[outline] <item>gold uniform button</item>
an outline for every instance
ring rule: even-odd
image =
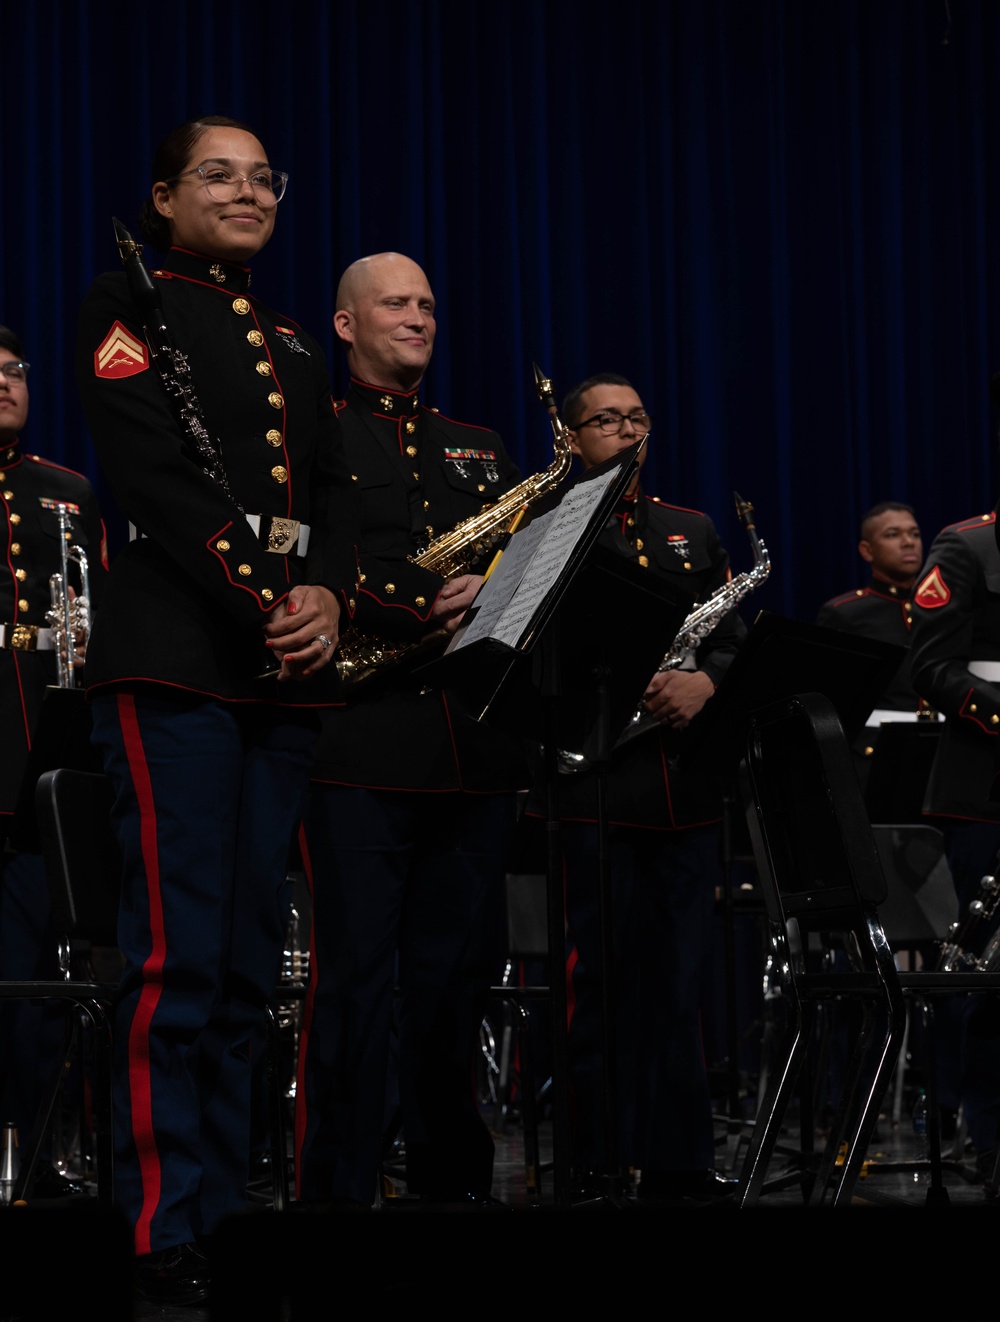
[[[255,347],[260,347],[264,342],[264,336],[258,329],[252,329],[247,334],[247,339],[250,344]]]
[[[72,541],[73,534],[71,532],[67,532],[62,535],[66,541]]]
[[[413,476],[415,480],[419,482],[420,478],[419,472],[413,469]]]
[[[974,703],[970,704],[969,711],[973,713],[977,712],[977,705]]]
[[[16,579],[21,582],[26,581],[27,575],[27,571],[22,568],[18,568],[15,572]]]
[[[11,546],[11,554],[18,557],[21,553],[21,547],[19,543],[15,542]]]
[[[686,571],[690,571],[692,568],[691,562],[686,561],[683,563],[683,567]]]
[[[284,403],[282,395],[277,392],[271,392],[267,397],[269,405],[276,409],[282,409]]]
[[[3,493],[4,498],[9,501],[13,499],[14,495],[13,491],[9,489],[5,489]]]
[[[261,590],[261,594],[262,598],[266,601],[271,601],[273,597],[273,591],[269,588],[265,588]]]
[[[628,527],[633,527],[635,522],[634,517],[629,515],[626,521]]]
[[[250,310],[250,304],[244,297],[238,297],[232,304],[233,309],[236,314],[243,316],[248,314]]]
[[[426,604],[426,601],[425,597],[421,596],[417,596],[415,599],[415,604],[419,607],[423,608]]]
[[[989,514],[985,514],[980,518],[985,522],[989,522],[992,516]]]
[[[434,537],[434,531],[433,527],[429,524],[426,525],[426,530],[428,537]]]
[[[385,584],[385,589],[386,593],[390,595],[395,592],[395,586],[392,582]]]
[[[356,606],[356,602],[355,598],[351,597],[348,602],[349,606],[349,609],[353,612]]]
[[[4,471],[0,471],[0,482],[2,482],[6,480],[6,474]]]
[[[281,484],[287,482],[288,478],[288,472],[286,468],[280,465],[277,465],[271,469],[271,474],[272,478],[276,483]]]
[[[423,500],[423,507],[425,511],[429,509],[430,503],[428,500]]]
[[[864,748],[864,756],[869,757],[873,756],[874,752],[874,747],[870,745]]]
[[[640,555],[638,558],[638,563],[643,567],[648,567],[649,563],[648,557],[644,555]]]
[[[416,457],[417,453],[417,448],[411,445],[406,447],[406,455],[411,458]]]
[[[864,590],[860,589],[859,589],[857,590],[856,591],[856,596],[861,597],[865,596],[864,595]]]
[[[356,482],[360,479],[358,479],[358,475],[352,473],[351,478],[352,482]]]
[[[485,484],[479,483],[477,487],[478,492],[482,493],[485,492]]]
[[[360,572],[358,579],[358,583],[362,584],[366,582],[366,574]]]
[[[267,377],[271,375],[271,368],[269,362],[262,360],[256,363],[255,368],[259,375]]]
[[[405,429],[407,434],[411,435],[415,432],[416,428],[414,421],[407,421],[405,424]]]
[[[16,513],[10,513],[10,520],[11,524],[15,526],[19,525],[21,520],[21,516]]]
[[[18,604],[19,611],[23,612],[27,612],[29,609],[29,604],[27,600],[22,598],[23,599],[19,599]]]
[[[643,539],[639,538],[636,538],[635,545],[637,549],[641,551],[643,549],[644,545]]]
[[[275,429],[271,429],[267,431],[265,438],[268,444],[273,447],[281,446],[282,442],[282,437],[281,432]]]
[[[252,571],[250,564],[242,564],[238,566],[238,571],[241,576],[249,576]]]
[[[1000,718],[997,714],[993,714],[990,719],[990,723],[993,725],[1000,723]]]
[[[230,548],[230,542],[225,539],[220,539],[216,544],[217,549],[221,552],[227,552]]]

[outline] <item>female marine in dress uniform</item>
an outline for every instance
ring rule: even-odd
[[[90,431],[112,488],[136,535],[114,563],[87,659],[95,732],[115,794],[114,821],[126,864],[119,936],[126,961],[116,1026],[117,1071],[116,1140],[118,1197],[135,1227],[136,1253],[148,1256],[139,1283],[148,1295],[181,1302],[204,1297],[206,1266],[195,1242],[246,1199],[251,1057],[259,1035],[261,1008],[276,983],[282,942],[282,897],[288,850],[311,764],[319,719],[310,708],[338,701],[333,655],[341,607],[352,612],[356,570],[346,469],[321,351],[311,337],[252,298],[246,264],[270,238],[287,177],[271,169],[261,142],[236,121],[210,117],[182,125],[160,147],[142,220],[144,238],[170,252],[154,275],[172,344],[183,353],[224,482],[205,471],[158,372],[123,273],[100,276],[88,294],[81,315],[77,372]]]

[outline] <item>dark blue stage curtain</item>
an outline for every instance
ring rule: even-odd
[[[590,372],[615,369],[634,379],[656,421],[646,486],[665,499],[712,512],[740,569],[750,554],[730,512],[733,487],[753,499],[776,566],[759,604],[809,619],[824,598],[862,580],[854,548],[859,513],[886,496],[915,503],[926,531],[990,507],[998,493],[995,429],[986,383],[1000,363],[1000,121],[1000,7],[990,0],[616,0],[490,0],[365,0],[201,0],[163,5],[32,0],[5,10],[0,95],[0,318],[21,330],[34,367],[28,445],[87,470],[93,467],[71,379],[75,308],[94,274],[116,264],[110,215],[133,225],[156,141],[192,113],[229,113],[249,121],[292,180],[271,246],[256,262],[255,290],[318,334],[328,349],[336,389],[345,378],[329,324],[339,270],[362,253],[398,248],[424,263],[440,303],[438,344],[424,399],[457,417],[498,427],[526,472],[548,464],[551,434],[529,382],[533,358],[565,389]]]

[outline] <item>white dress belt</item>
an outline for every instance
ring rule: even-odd
[[[939,713],[934,713],[933,716],[906,710],[873,709],[866,721],[866,726],[875,726],[885,723],[909,723],[938,721],[942,719]]]
[[[971,673],[979,678],[992,682],[1000,682],[1000,661],[974,660],[968,663],[968,668]]]
[[[264,516],[248,513],[243,516],[259,541],[262,517],[271,521],[271,532],[280,525],[283,534],[277,540],[278,544],[267,545],[264,549],[283,554],[291,554],[304,557],[307,553],[311,530],[309,525],[281,519],[276,516]],[[285,550],[282,543],[288,541],[288,533],[293,527],[297,527],[297,537],[294,542],[294,550]],[[129,540],[133,541],[149,535],[139,531],[137,526],[129,522]]]

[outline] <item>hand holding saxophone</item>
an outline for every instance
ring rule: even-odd
[[[277,678],[280,682],[305,679],[331,661],[338,642],[340,607],[333,593],[322,585],[299,585],[291,590],[287,599],[276,608],[272,619],[264,628],[268,647],[282,664]]]
[[[716,688],[706,672],[674,669],[655,673],[643,695],[646,711],[662,725],[675,729],[684,729],[703,707]]]
[[[451,580],[445,584],[438,595],[430,616],[436,627],[444,629],[452,634],[458,627],[484,581],[482,576],[473,574],[465,574]]]

